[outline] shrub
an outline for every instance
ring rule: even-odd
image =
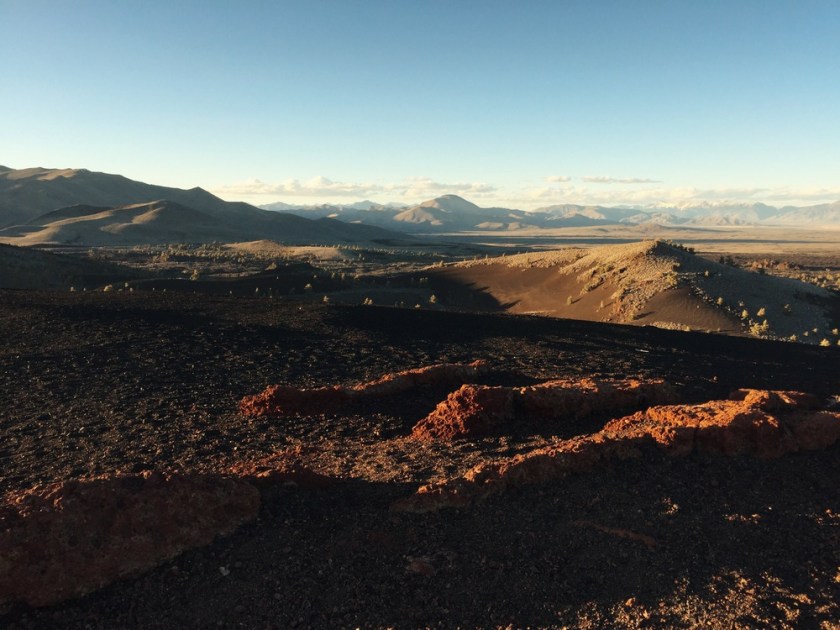
[[[756,314],[759,317],[764,317],[766,314],[766,310],[764,307],[760,307]]]
[[[760,324],[757,322],[753,322],[750,327],[750,333],[755,336],[761,336],[766,335],[769,331],[769,323],[765,320]]]
[[[819,344],[820,346],[827,347],[831,345],[831,342],[826,338],[825,338],[821,340]]]

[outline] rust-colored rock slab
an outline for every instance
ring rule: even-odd
[[[652,405],[676,402],[676,393],[674,388],[663,380],[655,379],[644,381],[632,379],[599,379],[586,378],[555,380],[517,390],[517,404],[521,413],[550,418],[581,418],[604,412],[624,412],[643,408]]]
[[[239,462],[229,470],[230,474],[261,487],[276,485],[290,485],[315,488],[328,486],[334,482],[334,478],[312,470],[284,452],[279,452],[254,461]]]
[[[536,417],[552,421],[582,418],[605,412],[624,412],[675,401],[675,390],[661,379],[652,381],[592,379],[558,379],[533,386],[515,388],[466,385],[454,392],[413,428],[411,437],[423,441],[456,439],[482,436],[520,416]]]
[[[718,400],[696,405],[678,405],[656,406],[610,422],[598,433],[558,442],[554,445],[511,458],[477,466],[460,477],[421,487],[415,494],[393,503],[392,510],[419,513],[438,510],[444,507],[462,507],[513,486],[549,482],[614,461],[639,456],[645,447],[656,447],[674,456],[684,456],[696,451],[711,452],[730,456],[747,454],[770,459],[794,452],[827,448],[840,439],[840,413],[816,409],[820,401],[803,393],[754,390],[739,390],[728,400]]]
[[[440,364],[385,375],[376,380],[351,386],[334,385],[308,389],[273,384],[259,394],[243,398],[239,408],[243,414],[251,416],[315,415],[338,412],[348,402],[394,396],[421,386],[442,386],[457,387],[489,372],[488,363],[479,360],[468,364]]]
[[[39,486],[24,492],[7,494],[0,506],[0,606],[18,602],[34,606],[44,606],[89,593],[118,579],[145,571],[191,548],[208,544],[217,536],[228,533],[256,517],[260,502],[259,492],[247,481],[216,475],[147,473],[138,474],[118,474]]]
[[[502,425],[514,417],[514,389],[506,387],[494,387],[475,385],[464,385],[459,389],[452,393],[443,401],[425,418],[416,424],[412,430],[412,437],[424,441],[441,440],[449,440],[461,437],[485,435],[497,426]]]

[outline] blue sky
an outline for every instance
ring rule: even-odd
[[[86,168],[177,187],[202,186],[228,199],[267,202],[419,201],[451,191],[481,204],[531,208],[557,203],[658,203],[735,200],[801,204],[840,200],[840,2],[628,0],[527,2],[310,0],[299,2],[0,0],[0,56],[4,66],[0,104],[0,165]]]

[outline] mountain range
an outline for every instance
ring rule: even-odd
[[[454,232],[484,230],[517,230],[521,229],[654,224],[665,226],[723,227],[728,226],[840,227],[840,202],[803,207],[789,206],[775,207],[760,203],[724,204],[708,203],[674,206],[657,205],[641,207],[621,206],[615,207],[568,204],[547,206],[531,211],[495,207],[484,208],[451,193],[416,205],[376,204],[368,201],[353,204],[297,206],[281,203],[262,205],[264,209],[284,211],[306,217],[327,217],[349,222],[377,226],[411,233]]]
[[[201,188],[183,189],[148,184],[117,175],[78,169],[31,168],[18,170],[0,166],[0,242],[18,245],[62,244],[95,246],[104,245],[117,246],[182,242],[230,242],[268,239],[287,244],[322,244],[392,242],[413,234],[423,234],[622,225],[652,225],[705,228],[731,226],[779,226],[793,228],[840,227],[840,202],[803,207],[786,206],[779,208],[763,204],[723,204],[703,203],[681,206],[613,207],[569,204],[549,206],[532,211],[496,207],[484,208],[451,193],[415,205],[381,204],[366,200],[350,204],[299,206],[278,202],[260,207],[241,202],[227,202]]]
[[[366,243],[404,238],[403,235],[374,226],[344,223],[331,218],[307,218],[288,213],[265,210],[240,202],[227,202],[200,188],[182,189],[152,185],[115,175],[84,170],[34,168],[18,170],[0,166],[0,242],[19,245],[60,244],[91,245],[127,245],[184,242],[228,242],[270,239],[289,244]]]

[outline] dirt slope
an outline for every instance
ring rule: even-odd
[[[455,307],[500,310],[588,320],[653,326],[682,330],[695,330],[783,338],[796,335],[802,340],[819,341],[840,323],[833,320],[840,311],[840,298],[831,292],[802,282],[759,274],[704,259],[683,248],[660,241],[594,247],[590,249],[566,249],[471,261],[428,271],[444,304]]]
[[[135,270],[108,263],[91,260],[85,260],[78,257],[61,255],[38,250],[0,244],[0,288],[21,289],[68,289],[72,287],[96,287],[112,282],[133,280],[143,276]]]

